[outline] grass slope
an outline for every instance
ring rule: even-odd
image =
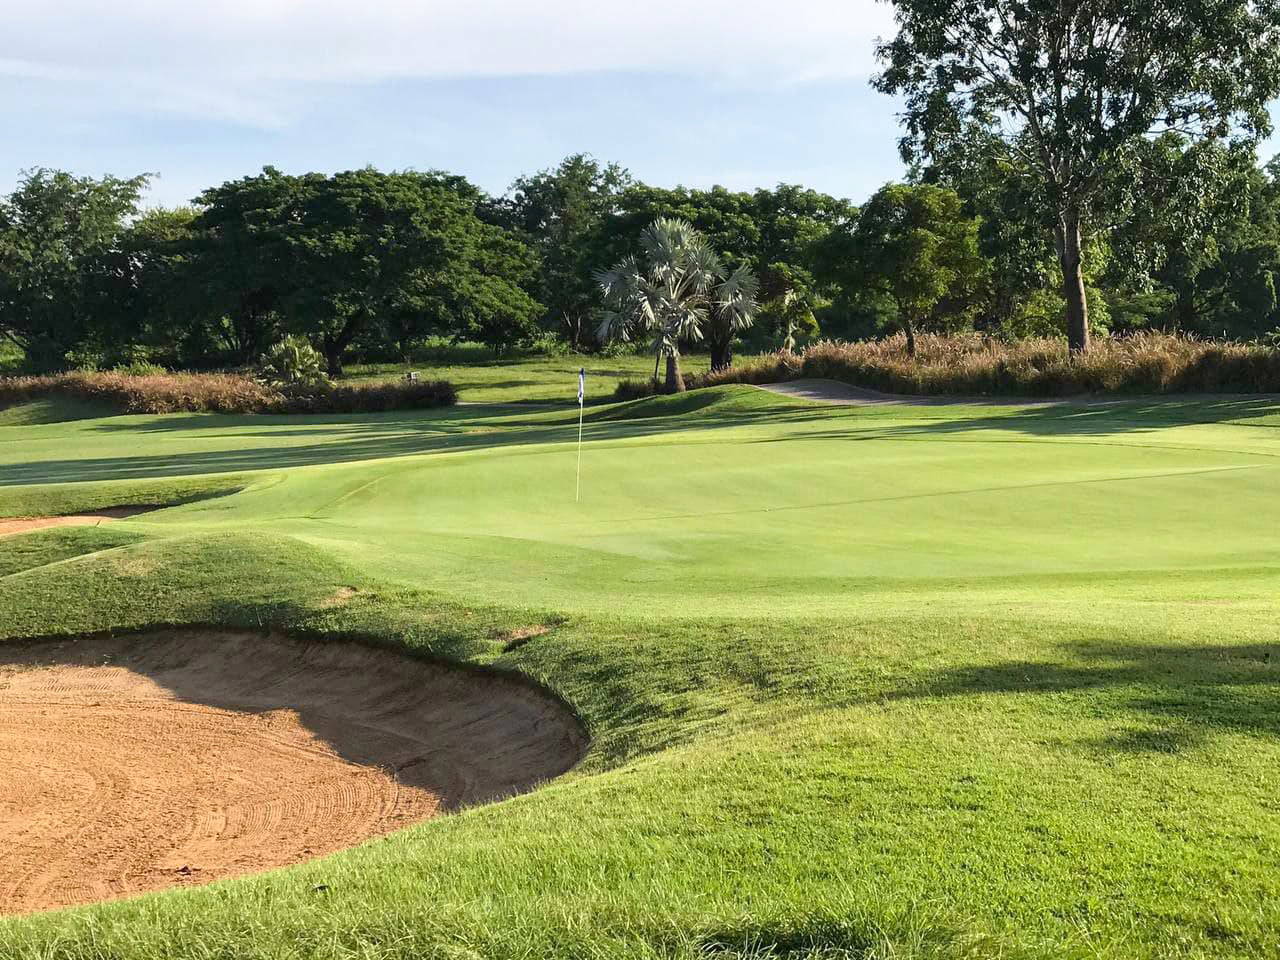
[[[615,357],[570,354],[563,356],[540,356],[505,359],[445,357],[438,363],[350,365],[346,378],[355,382],[394,379],[413,369],[426,378],[449,380],[458,389],[460,401],[467,403],[514,403],[576,405],[577,378],[579,369],[586,369],[588,399],[593,403],[609,399],[618,383],[626,379],[646,379],[654,375],[653,355],[626,354]],[[706,372],[710,363],[706,354],[683,357],[685,372]]]
[[[52,396],[0,409],[0,427],[31,425],[62,422],[71,420],[95,418],[107,416],[114,412],[101,404],[93,403],[69,396]]]
[[[25,958],[296,957],[1246,957],[1275,955],[1280,934],[1280,699],[1275,597],[1280,581],[1280,404],[1259,397],[1136,401],[1099,406],[815,408],[739,386],[594,410],[584,427],[583,500],[573,502],[577,411],[460,410],[361,417],[154,417],[6,428],[0,451],[0,505],[148,490],[160,483],[230,483],[242,491],[99,528],[134,542],[88,543],[89,531],[48,531],[1,542],[0,638],[201,621],[285,627],[530,673],[562,693],[591,726],[595,747],[580,770],[534,794],[440,820],[296,869],[80,910],[0,921],[0,956]],[[513,648],[504,636],[534,623],[553,629]],[[343,607],[329,601],[340,586],[360,588]]]

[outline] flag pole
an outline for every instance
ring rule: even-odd
[[[575,479],[575,503],[580,501],[580,479],[584,400],[585,396],[585,368],[580,368],[578,396],[579,406],[579,424],[576,474]]]

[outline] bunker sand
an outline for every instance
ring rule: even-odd
[[[0,645],[0,912],[11,913],[74,905],[288,865],[326,854],[452,809],[525,791],[572,768],[586,748],[586,735],[568,709],[546,693],[516,680],[422,663],[388,652],[342,643],[309,643],[241,632],[174,630],[127,637]]]
[[[28,532],[49,527],[87,525],[95,525],[154,511],[162,508],[155,506],[142,506],[140,507],[117,507],[71,515],[15,518],[0,518],[0,537]]]

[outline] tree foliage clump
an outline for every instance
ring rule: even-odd
[[[1214,166],[1194,161],[1218,156],[1208,148],[1226,142],[1229,154],[1249,150],[1271,129],[1266,105],[1280,93],[1280,7],[1268,0],[1178,0],[1147,4],[1115,0],[895,0],[898,35],[878,49],[885,68],[876,81],[881,90],[905,97],[903,152],[908,160],[944,158],[980,136],[1002,162],[1031,174],[1030,186],[1050,228],[1061,273],[1068,339],[1073,350],[1085,350],[1090,342],[1083,260],[1090,239],[1141,201],[1142,172],[1150,168],[1149,141],[1162,133],[1175,133],[1191,144],[1185,173],[1205,183]]]
[[[286,388],[326,385],[329,381],[325,373],[323,357],[305,338],[291,335],[274,345],[263,357],[259,370],[259,378],[271,387]]]
[[[21,348],[32,365],[42,370],[60,367],[68,354],[94,332],[95,321],[109,310],[103,298],[119,256],[126,219],[136,213],[140,196],[149,178],[142,175],[127,179],[108,177],[96,180],[44,168],[26,171],[12,194],[0,202],[0,334]]]

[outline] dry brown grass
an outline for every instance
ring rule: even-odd
[[[457,399],[454,387],[446,381],[397,382],[277,389],[240,374],[214,373],[171,373],[136,375],[118,372],[73,372],[46,376],[0,378],[0,409],[42,398],[61,395],[99,404],[121,414],[152,414],[182,412],[249,413],[303,413],[374,412],[398,409],[420,409],[452,404]]]
[[[916,358],[907,357],[903,336],[857,343],[821,341],[798,353],[777,352],[722,371],[687,378],[690,388],[735,383],[770,383],[802,378],[825,378],[894,393],[951,395],[1058,396],[1091,393],[1164,393],[1197,392],[1261,393],[1280,392],[1280,350],[1263,345],[1201,341],[1178,335],[1148,333],[1099,341],[1084,355],[1072,355],[1062,340],[1028,340],[1008,343],[975,336],[919,336]]]

